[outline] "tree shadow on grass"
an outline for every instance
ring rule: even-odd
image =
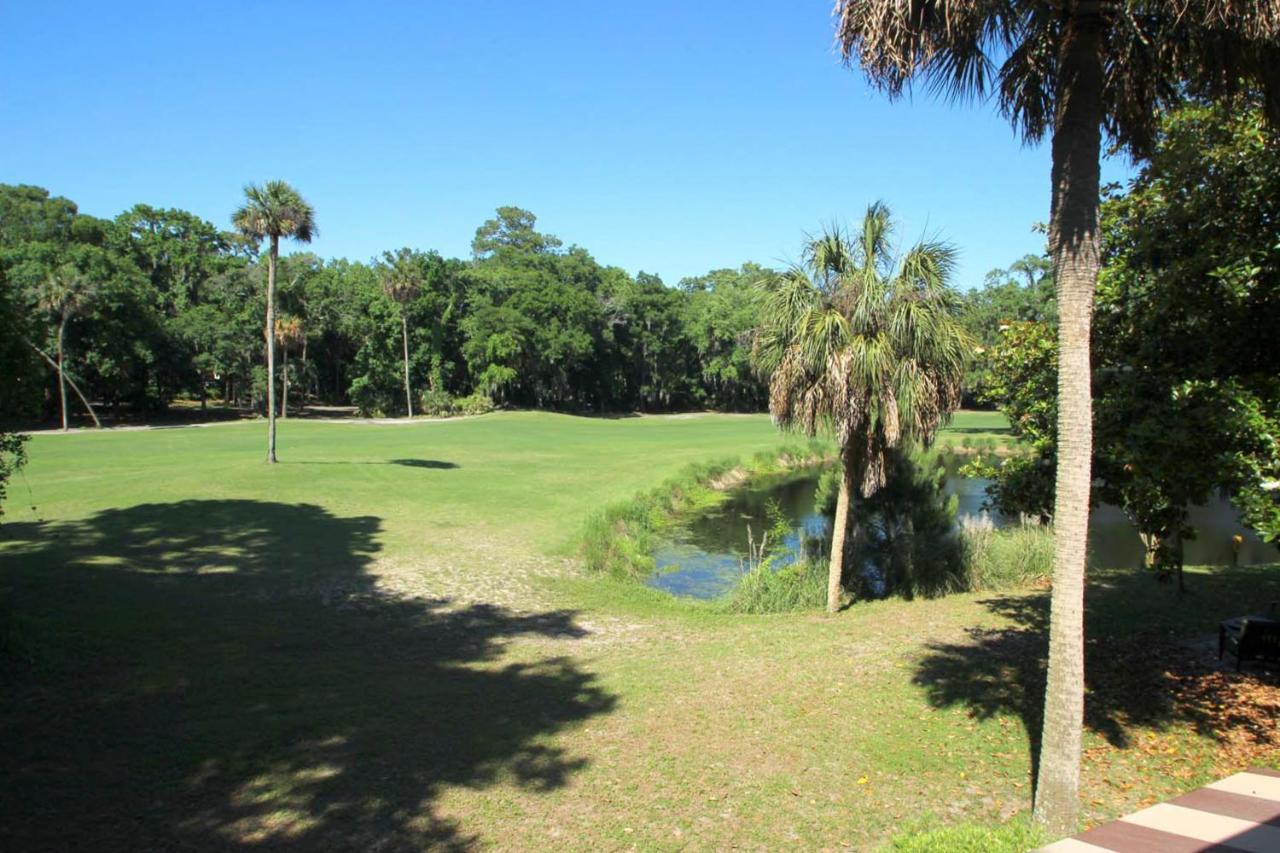
[[[974,434],[1011,435],[1012,431],[1010,427],[989,426],[961,427],[948,425],[942,430],[942,434]]]
[[[1206,637],[1223,618],[1256,609],[1256,602],[1276,593],[1278,580],[1274,569],[1250,567],[1196,576],[1196,596],[1180,600],[1172,590],[1134,572],[1109,573],[1106,581],[1089,585],[1086,607],[1086,682],[1085,725],[1117,749],[1129,747],[1131,728],[1186,724],[1202,735],[1221,740],[1234,729],[1244,728],[1264,748],[1280,749],[1280,731],[1256,730],[1256,708],[1232,699],[1253,686],[1280,686],[1280,677],[1263,671],[1232,672],[1217,664],[1212,642],[1187,643],[1187,637]],[[1008,623],[1002,627],[969,629],[967,643],[929,643],[914,677],[934,707],[964,707],[977,720],[1009,715],[1021,717],[1030,743],[1031,773],[1034,780],[1039,759],[1048,644],[1049,593],[996,595],[980,603]]]
[[[307,461],[287,462],[285,464],[313,465],[378,465],[383,464],[425,469],[444,470],[458,469],[460,465],[448,461],[429,459],[404,458],[381,461],[341,460]]]
[[[242,846],[345,850],[463,849],[483,841],[439,812],[434,803],[446,788],[482,789],[497,782],[535,791],[553,791],[587,763],[555,743],[553,735],[612,709],[616,699],[565,656],[503,661],[505,645],[516,636],[581,637],[572,611],[517,614],[492,606],[449,607],[447,603],[387,595],[366,571],[378,548],[378,518],[338,518],[320,507],[240,500],[190,501],[104,511],[83,521],[5,525],[0,531],[0,717],[6,747],[0,751],[0,849],[234,849]]]
[[[425,459],[394,459],[390,460],[390,464],[416,468],[431,469],[457,469],[459,466],[455,463],[445,461]]]

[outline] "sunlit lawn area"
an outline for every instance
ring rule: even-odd
[[[261,424],[35,437],[26,474],[14,481],[0,534],[0,617],[4,629],[0,849],[223,849],[254,845],[393,850],[439,847],[667,849],[874,847],[904,829],[968,822],[999,823],[1029,811],[1046,592],[857,604],[838,616],[729,617],[633,586],[580,574],[571,545],[585,515],[603,503],[654,485],[689,462],[748,454],[786,442],[762,415],[600,419],[514,412],[468,420],[391,425],[288,421],[280,426],[280,466],[266,467]],[[1188,599],[1136,572],[1099,574],[1090,592],[1090,710],[1084,778],[1086,818],[1098,821],[1250,763],[1280,767],[1275,676],[1212,672],[1208,647],[1180,643],[1212,632],[1218,620],[1280,597],[1280,567],[1190,572]],[[945,437],[1004,435],[999,416],[964,412]]]

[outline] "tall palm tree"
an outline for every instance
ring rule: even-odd
[[[95,283],[73,265],[64,264],[53,271],[36,289],[36,299],[40,308],[52,316],[57,324],[55,347],[56,369],[58,380],[62,431],[67,431],[69,427],[67,407],[65,364],[65,332],[70,319],[85,308],[92,300],[96,291]],[[92,407],[86,403],[93,415]]]
[[[265,339],[267,367],[268,463],[276,463],[275,348],[275,283],[280,239],[284,236],[308,244],[317,233],[313,209],[292,186],[285,181],[266,181],[262,186],[251,184],[245,187],[246,202],[232,214],[232,227],[257,244],[264,238],[270,238],[264,335]]]
[[[1152,149],[1159,110],[1183,97],[1224,97],[1252,87],[1263,88],[1271,120],[1280,119],[1280,5],[1273,0],[836,0],[837,38],[847,64],[857,61],[870,80],[892,96],[899,96],[918,78],[955,98],[992,98],[1028,143],[1051,137],[1051,194],[1049,240],[1059,312],[1058,461],[1054,517],[1056,533],[1048,676],[1034,814],[1049,830],[1065,835],[1075,828],[1083,715],[1083,593],[1091,478],[1090,332],[1093,297],[1099,266],[1099,160],[1104,134],[1114,145],[1140,156]]]
[[[408,418],[413,418],[411,383],[410,379],[407,317],[408,307],[420,294],[426,278],[421,254],[407,248],[403,248],[394,253],[384,252],[385,265],[382,276],[382,284],[384,291],[399,307],[402,330],[404,383]]]
[[[878,202],[867,209],[860,231],[852,242],[840,230],[830,229],[807,244],[804,264],[765,284],[764,318],[756,339],[755,355],[759,366],[770,374],[770,411],[776,423],[812,434],[829,428],[837,439],[842,465],[829,567],[827,610],[835,612],[840,602],[850,502],[855,491],[868,498],[885,483],[888,454],[907,442],[930,443],[938,426],[959,405],[961,377],[971,343],[956,319],[956,299],[947,279],[954,266],[954,248],[934,241],[914,245],[896,265],[889,248],[892,226],[889,210]]]

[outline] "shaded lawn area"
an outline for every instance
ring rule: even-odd
[[[242,500],[191,501],[107,510],[81,521],[6,526],[4,701],[0,706],[0,728],[9,733],[0,763],[6,789],[0,813],[0,848],[54,849],[70,842],[102,849],[212,848],[235,842],[284,842],[308,849],[406,849],[467,847],[473,839],[452,821],[436,816],[432,803],[444,785],[482,787],[501,781],[534,791],[556,788],[587,759],[545,741],[548,735],[612,710],[617,699],[566,657],[549,657],[530,663],[502,661],[502,644],[523,634],[566,639],[587,634],[570,611],[517,614],[483,604],[447,610],[448,602],[385,596],[363,569],[376,550],[377,518],[338,518],[317,507]]]
[[[1085,777],[1087,792],[1086,819],[1102,820],[1129,809],[1154,803],[1252,765],[1280,766],[1280,672],[1251,663],[1236,673],[1233,659],[1216,660],[1216,623],[1227,617],[1263,611],[1280,596],[1280,565],[1188,571],[1189,593],[1183,597],[1139,572],[1094,570],[1087,592]],[[978,603],[999,619],[998,624],[972,627],[961,642],[927,642],[914,679],[935,707],[963,709],[974,720],[1017,718],[1028,735],[1028,758],[1033,776],[1039,747],[1048,635],[1049,592],[981,597]]]
[[[780,441],[764,417],[586,419],[522,413],[447,424],[385,426],[293,423],[281,426],[282,466],[261,464],[261,425],[36,438],[28,480],[40,516],[25,509],[26,488],[18,481],[0,537],[0,731],[0,849],[165,849],[680,848],[871,847],[916,822],[999,821],[1028,811],[1043,639],[1043,592],[858,604],[839,616],[724,617],[627,585],[564,571],[558,551],[594,506],[654,484],[687,462],[753,452]],[[1258,603],[1280,598],[1280,570],[1274,567],[1191,573],[1189,598],[1136,573],[1096,573],[1089,596],[1091,692],[1084,792],[1089,818],[1110,818],[1149,799],[1187,790],[1244,762],[1280,766],[1274,745],[1251,727],[1275,709],[1274,676],[1210,672],[1211,651],[1179,645]]]

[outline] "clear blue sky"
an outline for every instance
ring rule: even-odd
[[[465,257],[475,229],[499,205],[514,204],[536,212],[541,229],[588,248],[600,262],[659,273],[666,282],[749,260],[775,265],[795,258],[804,233],[832,220],[855,222],[870,200],[885,199],[903,223],[902,240],[940,233],[962,249],[959,287],[980,283],[984,272],[1043,246],[1031,225],[1048,217],[1048,146],[1028,150],[989,105],[950,105],[925,94],[891,104],[839,61],[832,42],[831,0],[651,2],[454,2],[30,3],[0,0],[0,182],[38,184],[78,202],[83,212],[110,218],[135,203],[185,208],[224,228],[246,182],[280,177],[296,185],[317,209],[320,237],[311,247],[322,256],[366,260],[386,249],[407,245]],[[1103,178],[1123,178],[1126,164],[1112,163]]]

